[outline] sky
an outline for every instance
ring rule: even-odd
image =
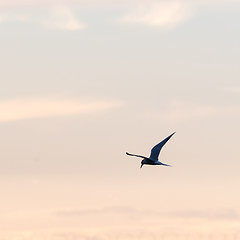
[[[239,149],[240,95],[239,70],[240,46],[240,0],[234,0],[167,0],[140,0],[58,0],[12,0],[0,1],[0,66],[1,71],[0,106],[0,185],[1,193],[0,216],[0,238],[6,240],[96,239],[100,240],[171,239],[236,239],[240,237]],[[174,167],[146,166],[139,170],[141,159],[127,157],[125,151],[148,156],[153,146],[175,131],[176,133],[161,151],[160,160]]]

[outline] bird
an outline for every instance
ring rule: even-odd
[[[170,166],[172,165],[165,164],[159,161],[158,159],[160,152],[162,148],[167,142],[176,132],[173,133],[159,143],[152,148],[151,151],[150,157],[147,157],[139,155],[133,154],[126,152],[127,155],[132,156],[138,157],[144,159],[141,161],[141,165],[140,167],[141,169],[144,164],[151,165],[157,165]]]

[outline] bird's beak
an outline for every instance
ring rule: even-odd
[[[141,164],[140,168],[142,168],[143,164]]]

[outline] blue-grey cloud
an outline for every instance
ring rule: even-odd
[[[198,219],[217,220],[239,220],[240,218],[240,217],[237,211],[233,209],[220,209],[216,210],[201,210],[203,211],[198,210],[194,210],[178,211],[170,213],[168,214],[171,216],[179,218],[194,219]]]
[[[50,12],[51,13],[48,19],[47,19],[43,21],[44,25],[50,28],[55,28],[60,30],[64,30],[73,31],[82,30],[87,28],[87,25],[78,19],[73,13],[70,7],[63,5],[61,6],[57,6],[53,8]]]
[[[144,209],[144,210],[133,208],[135,207],[123,206],[114,206],[110,207],[95,209],[87,209],[63,210],[55,212],[53,214],[60,217],[73,217],[73,216],[77,217],[89,215],[102,215],[106,214],[127,215],[131,215],[137,218],[142,217],[156,217],[160,219],[163,218],[171,218],[194,219],[217,220],[236,220],[240,219],[239,213],[234,209],[229,208],[229,209],[205,210],[192,210],[174,211],[172,212],[148,210]]]

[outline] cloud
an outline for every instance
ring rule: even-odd
[[[218,209],[220,210],[212,211],[203,210],[205,211],[193,211],[195,210],[189,211],[182,211],[170,213],[173,217],[191,219],[199,219],[218,220],[237,220],[239,219],[239,215],[238,212],[233,209]]]
[[[45,8],[53,8],[52,16],[48,19],[43,21],[46,26],[64,30],[80,30],[86,28],[86,25],[77,19],[73,14],[71,10],[71,6],[88,6],[92,7],[96,6],[99,8],[105,8],[107,7],[124,9],[127,11],[119,20],[120,22],[129,24],[136,24],[166,28],[172,28],[185,21],[191,18],[194,14],[195,9],[199,6],[206,6],[210,4],[218,5],[223,3],[232,4],[238,4],[240,0],[198,0],[194,1],[186,0],[144,0],[140,1],[132,0],[61,0],[9,0],[8,1],[0,0],[0,9],[4,10],[14,8],[19,10],[19,11],[25,7],[37,8],[41,6]],[[5,18],[10,20],[9,17]]]
[[[8,9],[8,8],[3,11],[3,9],[0,13],[0,23],[8,22],[12,21],[19,22],[27,22],[34,21],[35,23],[42,24],[47,27],[61,30],[74,31],[82,30],[87,28],[87,25],[81,21],[77,18],[75,16],[70,7],[66,5],[58,6],[60,5],[52,6],[51,6],[46,9],[41,9],[41,15],[38,15],[38,17],[33,16],[31,13],[25,10],[23,14],[23,9]],[[48,10],[49,15],[50,16],[46,17],[45,11]],[[35,8],[30,8],[33,9]]]
[[[199,6],[205,6],[210,4],[214,4],[229,3],[227,4],[236,3],[240,2],[237,0],[204,0],[200,1],[196,0],[197,1],[183,0],[163,0],[159,1],[155,0],[147,0],[143,1],[134,2],[131,6],[131,10],[124,16],[119,20],[124,23],[147,25],[145,26],[152,26],[164,28],[171,28],[175,27],[179,24],[190,19],[194,14],[195,9]]]
[[[159,119],[163,122],[172,123],[182,122],[187,120],[199,118],[203,118],[215,115],[219,112],[219,111],[220,110],[213,106],[209,106],[200,105],[178,101],[173,101],[168,105],[166,110],[162,110],[162,112],[160,113],[154,110],[149,111],[146,116],[150,118],[155,118]]]
[[[159,112],[156,110],[151,110],[146,113],[146,117],[149,118],[159,119],[159,121],[161,121],[165,123],[174,123],[182,122],[194,119],[199,119],[212,117],[219,116],[239,116],[240,108],[240,106],[237,105],[233,106],[234,105],[228,106],[229,105],[223,106],[218,106],[207,104],[209,105],[203,105],[181,101],[172,101],[172,102]]]
[[[0,23],[8,22],[10,21],[25,22],[29,20],[27,19],[29,19],[27,15],[23,14],[17,14],[6,12],[2,13],[0,15]]]
[[[7,0],[9,1],[4,0],[0,0],[0,7],[13,6],[22,6],[43,5],[64,4],[93,4],[98,3],[106,5],[125,4],[132,4],[145,3],[162,2],[166,2],[167,0],[157,0],[159,1],[153,0],[143,0],[139,1],[133,0]],[[194,3],[199,4],[209,4],[216,3],[214,4],[227,3],[239,3],[239,0],[195,0]],[[187,2],[185,3],[194,2],[191,0],[177,0],[180,2]],[[175,0],[168,0],[170,1],[177,1]]]
[[[161,219],[180,219],[178,218],[187,219],[204,219],[213,220],[211,219],[220,220],[236,220],[240,218],[238,212],[234,209],[227,209],[205,210],[188,210],[168,212],[152,210],[145,210],[147,209],[140,210],[133,207],[127,206],[114,206],[110,207],[95,209],[68,210],[58,211],[52,214],[62,217],[71,217],[76,216],[83,217],[88,215],[93,216],[108,214],[112,214],[120,216],[125,215],[130,215],[135,217],[135,219],[146,218],[152,217]]]
[[[3,101],[0,101],[0,122],[5,122],[21,120],[27,119],[42,118],[60,116],[68,116],[82,114],[87,114],[104,111],[121,106],[123,102],[113,101],[83,101],[64,99],[44,99],[46,98],[40,99],[19,99]]]
[[[44,21],[44,23],[47,27],[54,28],[62,30],[67,30],[71,31],[82,30],[86,28],[86,24],[83,23],[75,17],[71,10],[68,6],[57,6],[51,11],[51,15],[49,19]]]
[[[153,230],[153,232],[158,231],[161,233],[169,229],[171,233],[173,231],[189,230],[198,229],[199,224],[202,226],[208,227],[209,224],[229,226],[234,223],[238,223],[240,219],[240,216],[237,210],[233,208],[199,209],[177,209],[173,210],[155,209],[152,208],[148,209],[144,208],[140,209],[130,206],[115,206],[111,207],[97,208],[91,208],[67,210],[62,210],[51,213],[52,217],[59,221],[67,221],[79,223],[83,221],[86,227],[90,226],[93,227],[104,227],[109,228],[110,225],[113,230],[116,226],[118,230],[120,226],[125,230],[133,228],[135,233],[138,228],[141,229],[141,235],[143,234],[142,230]],[[150,240],[151,235],[145,238]],[[154,224],[157,220],[158,225]],[[122,239],[128,239],[127,237]]]
[[[165,1],[147,2],[143,4],[139,4],[135,6],[132,10],[121,19],[122,22],[134,24],[142,24],[151,26],[155,26],[168,28],[175,27],[179,23],[184,21],[191,17],[193,10],[191,4],[187,3],[183,1],[173,1]]]
[[[223,92],[232,93],[239,94],[240,92],[240,87],[234,87],[230,88],[226,88],[222,89]]]
[[[81,209],[67,210],[63,210],[55,212],[54,215],[60,216],[63,217],[80,216],[93,215],[112,214],[124,215],[133,214],[137,215],[138,214],[142,212],[132,207],[124,206],[111,206],[113,207],[108,207],[96,209]]]

